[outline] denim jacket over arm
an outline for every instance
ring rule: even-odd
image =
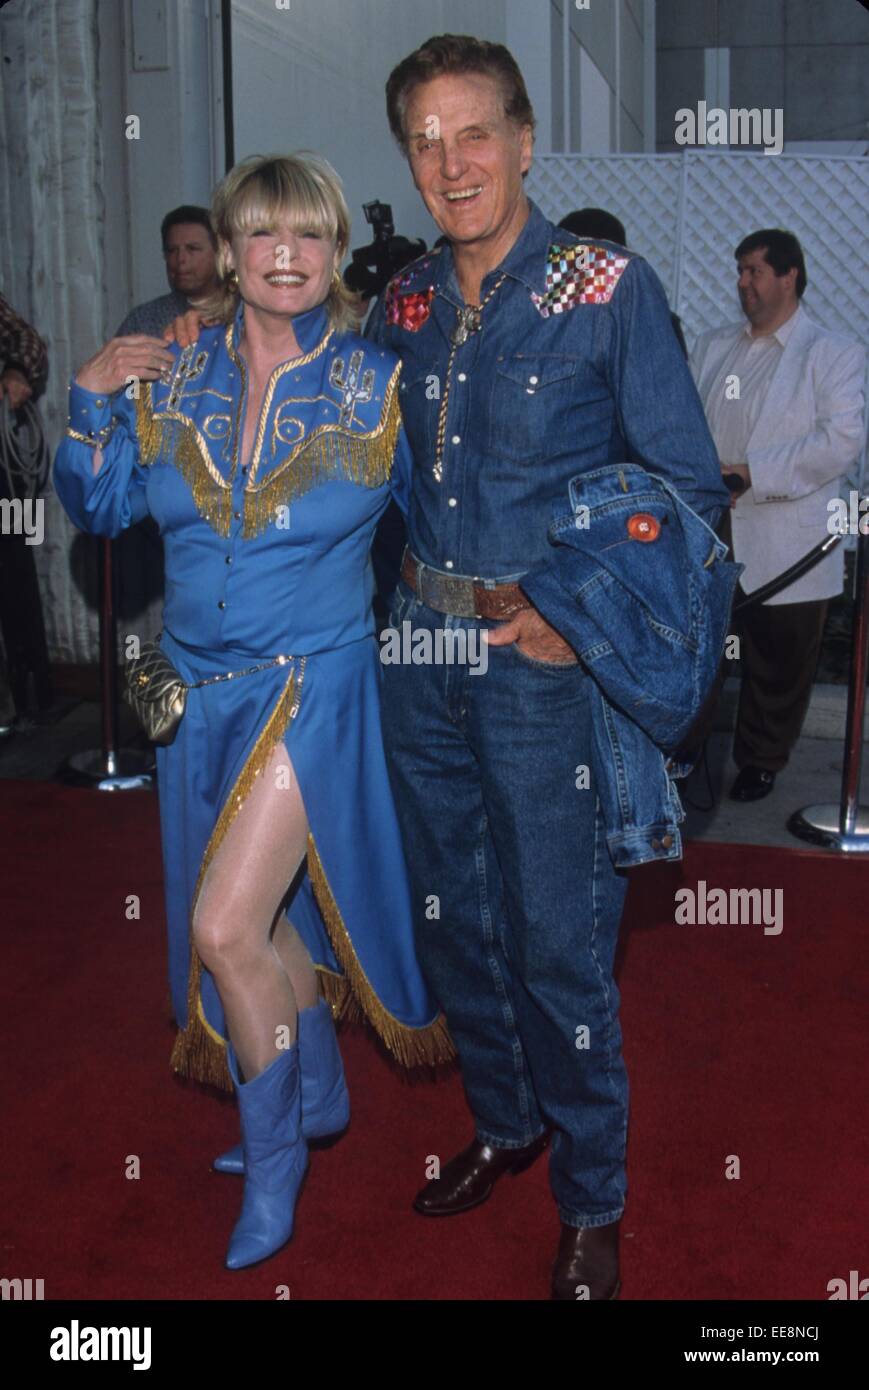
[[[415,465],[407,519],[409,547],[421,562],[441,571],[491,582],[521,581],[550,567],[557,581],[562,548],[551,543],[550,524],[554,507],[566,508],[572,482],[616,462],[633,462],[665,482],[693,511],[713,525],[729,499],[698,394],[672,328],[667,300],[657,275],[644,259],[613,243],[578,238],[554,226],[532,202],[524,228],[502,263],[483,278],[481,328],[451,353],[451,339],[463,301],[449,245],[428,253],[395,277],[372,312],[365,335],[401,354],[403,365],[399,399]],[[621,778],[638,799],[647,769],[626,759]],[[443,445],[441,479],[435,472],[439,427]],[[676,813],[668,799],[666,814],[653,820],[670,826]],[[675,857],[667,845],[646,857]],[[607,786],[616,791],[610,764]]]
[[[593,716],[594,784],[601,799],[611,857],[619,867],[657,858],[678,858],[682,850],[678,826],[684,816],[673,780],[691,770],[670,756],[686,736],[717,674],[726,638],[733,595],[741,567],[726,560],[727,548],[667,483],[634,464],[612,465],[573,478],[564,500],[554,506],[548,535],[554,552],[550,563],[524,576],[521,587],[543,615],[569,641],[594,680]]]

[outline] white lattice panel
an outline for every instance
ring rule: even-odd
[[[805,249],[809,285],[803,302],[811,316],[826,326],[869,342],[869,159],[828,156],[800,156],[692,151],[677,155],[628,155],[606,156],[548,155],[536,157],[526,181],[527,191],[548,217],[557,222],[569,211],[585,206],[600,206],[614,213],[625,223],[629,246],[645,256],[659,273],[676,312],[682,317],[690,344],[696,334],[741,317],[735,286],[734,248],[746,233],[764,227],[781,227],[795,232]]]

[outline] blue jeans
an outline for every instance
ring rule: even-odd
[[[620,1218],[624,1204],[628,1091],[612,968],[627,879],[611,865],[597,798],[579,769],[593,766],[589,678],[580,665],[560,666],[531,661],[514,646],[490,649],[487,672],[474,674],[468,664],[384,665],[383,719],[390,774],[408,860],[417,948],[423,970],[446,1015],[459,1055],[478,1140],[506,1149],[523,1147],[551,1126],[550,1183],[562,1221],[573,1226],[602,1226]],[[422,604],[402,582],[392,603],[391,626],[472,630],[492,624],[438,614]]]

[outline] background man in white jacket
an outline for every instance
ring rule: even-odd
[[[839,495],[844,475],[861,456],[864,442],[865,351],[859,344],[812,321],[800,304],[807,282],[803,251],[793,233],[769,228],[747,236],[736,249],[739,297],[746,320],[700,336],[689,360],[725,474],[744,483],[724,524],[736,560],[746,566],[740,584],[747,595],[788,569],[828,533],[829,500]],[[740,623],[743,674],[733,755],[740,770],[730,794],[735,800],[754,800],[769,794],[798,737],[808,705],[829,599],[842,591],[843,555],[840,548],[766,603],[749,607]]]

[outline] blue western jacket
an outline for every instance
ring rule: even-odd
[[[548,534],[553,553],[546,564],[522,577],[521,587],[546,619],[571,643],[593,679],[594,783],[602,805],[611,857],[618,867],[682,855],[679,825],[684,817],[674,780],[691,770],[672,756],[690,729],[717,674],[727,634],[734,590],[742,567],[726,560],[727,547],[667,482],[635,464],[613,464],[572,478],[566,498],[554,505]]]

